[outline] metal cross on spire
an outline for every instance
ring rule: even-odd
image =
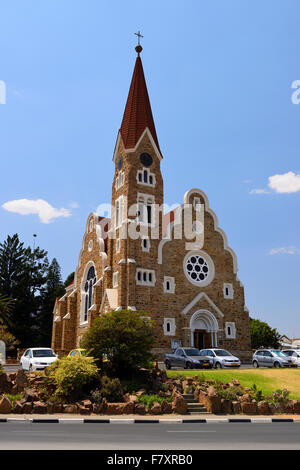
[[[139,33],[134,33],[138,38],[138,46],[140,46],[140,38],[141,38],[145,37],[141,35],[140,31],[137,32]]]

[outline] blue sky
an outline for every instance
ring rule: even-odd
[[[68,0],[11,0],[1,4],[0,27],[0,78],[6,85],[6,105],[0,105],[0,145],[1,167],[0,206],[0,241],[16,231],[25,243],[32,244],[32,233],[38,234],[37,243],[59,261],[64,278],[75,269],[87,216],[101,203],[110,201],[113,170],[112,155],[127,96],[135,59],[136,31],[140,29],[144,37],[142,58],[160,145],[164,158],[162,165],[166,203],[181,203],[185,192],[195,186],[205,191],[231,246],[238,255],[239,277],[245,286],[246,302],[252,316],[266,321],[283,333],[300,337],[300,225],[299,218],[300,184],[299,138],[300,106],[292,103],[292,83],[300,78],[299,48],[300,36],[299,21],[300,9],[299,0],[216,0],[212,2],[197,0],[132,1]],[[53,207],[42,207],[47,217],[41,221],[38,215],[22,215],[5,210],[3,204],[20,199],[43,200]]]

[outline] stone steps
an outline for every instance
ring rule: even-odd
[[[208,414],[207,409],[201,404],[194,399],[194,395],[192,394],[184,394],[183,396],[187,403],[187,414],[191,415],[202,414]]]

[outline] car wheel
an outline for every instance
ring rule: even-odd
[[[254,368],[258,368],[259,366],[258,362],[257,361],[253,361],[253,366]]]
[[[171,369],[171,365],[169,361],[166,361],[165,364],[166,369],[169,370]]]
[[[186,369],[192,369],[192,364],[189,362],[187,362],[186,365]]]
[[[222,367],[221,363],[217,362],[215,366],[216,369],[221,369]]]
[[[276,368],[280,368],[280,363],[276,361],[274,364],[275,369]]]

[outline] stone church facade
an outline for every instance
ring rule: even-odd
[[[73,283],[68,287],[65,296],[56,300],[53,319],[52,348],[58,352],[67,352],[79,345],[81,338],[97,316],[118,309],[127,308],[144,312],[155,321],[156,344],[154,351],[159,357],[177,346],[194,346],[199,348],[218,347],[227,349],[244,360],[251,358],[249,314],[245,305],[244,288],[237,276],[238,267],[235,253],[228,245],[226,235],[218,225],[217,217],[210,208],[207,196],[199,189],[192,189],[186,192],[182,206],[165,214],[160,210],[163,206],[163,180],[160,167],[162,158],[153,118],[140,55],[142,49],[139,45],[136,49],[138,53],[122,122],[118,135],[113,158],[115,170],[112,186],[112,212],[110,220],[92,212],[88,217]],[[187,220],[191,222],[191,232],[186,231]],[[185,210],[189,215],[185,219]]]

